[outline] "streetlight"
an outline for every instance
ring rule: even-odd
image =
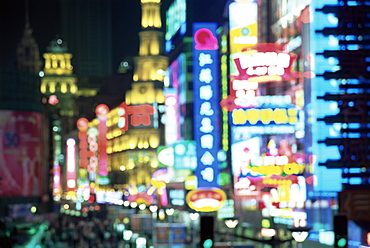
[[[301,248],[302,246],[302,242],[304,242],[308,236],[309,234],[310,227],[293,227],[288,229],[292,232],[292,236],[295,241],[296,241],[297,247],[297,248]]]
[[[192,221],[192,244],[193,248],[196,248],[197,247],[196,242],[196,237],[195,222],[199,217],[199,213],[195,212],[196,213],[190,213],[189,216]]]
[[[234,246],[234,231],[236,226],[238,225],[239,221],[237,218],[228,218],[224,220],[226,226],[230,229],[232,229],[231,242],[231,247],[233,248]]]

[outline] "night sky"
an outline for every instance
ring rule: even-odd
[[[110,0],[112,3],[112,27],[113,57],[114,67],[116,67],[121,60],[127,56],[134,56],[138,54],[138,33],[140,30],[140,20],[141,12],[139,0]],[[15,60],[16,48],[22,37],[25,25],[25,12],[26,0],[0,0],[0,67],[9,68],[14,68]],[[38,44],[41,56],[45,52],[48,45],[56,36],[61,34],[60,11],[60,0],[28,0],[29,17],[30,25],[33,30],[33,36]],[[128,36],[133,38],[127,39]]]
[[[113,65],[115,69],[118,66],[119,62],[126,57],[134,56],[138,55],[139,43],[138,33],[141,29],[140,24],[141,13],[140,4],[140,0],[110,0],[112,3],[112,31]],[[25,12],[26,0],[0,0],[0,67],[7,68],[15,68],[15,62],[16,48],[22,37],[25,25]],[[29,17],[30,25],[33,30],[33,36],[38,44],[40,52],[40,57],[45,52],[48,45],[56,36],[61,34],[60,7],[60,2],[69,0],[28,0]],[[202,0],[195,1],[196,5],[195,11],[200,12],[199,15],[205,18],[204,21],[209,21],[222,14],[223,10],[222,7],[228,0]],[[162,0],[162,22],[165,26],[164,12],[174,0]],[[203,13],[205,9],[207,12]]]

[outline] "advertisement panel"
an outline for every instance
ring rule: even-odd
[[[229,24],[230,32],[229,30],[230,56],[230,70],[231,74],[234,74],[236,70],[232,62],[234,58],[237,54],[242,52],[242,50],[254,45],[257,44],[258,38],[258,6],[256,2],[232,2],[229,6]]]
[[[194,134],[197,150],[197,159],[198,163],[195,171],[198,181],[198,187],[219,187],[218,181],[219,171],[219,163],[217,158],[217,154],[220,150],[219,103],[219,88],[218,81],[219,75],[217,67],[218,65],[218,54],[217,23],[193,23],[193,81],[194,103]]]
[[[0,110],[0,168],[1,172],[0,187],[0,197],[33,196],[40,196],[42,192],[42,156],[42,117],[40,113],[21,111]]]

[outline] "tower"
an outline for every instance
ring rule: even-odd
[[[73,67],[71,64],[72,53],[68,53],[66,44],[60,39],[55,39],[51,41],[50,45],[47,49],[48,52],[44,54],[45,63],[43,73],[44,71],[44,76],[41,81],[41,93],[47,97],[50,104],[57,106],[60,116],[65,116],[72,117],[76,115],[77,111],[74,104],[74,98],[78,91],[77,83],[77,78],[73,74]]]
[[[28,1],[26,6],[25,19],[26,21],[23,35],[19,44],[17,48],[17,69],[23,71],[34,73],[36,75],[38,74],[42,66],[42,62],[40,58],[39,49],[35,39],[32,35],[33,30],[30,28],[28,8]]]
[[[141,24],[142,30],[139,34],[140,39],[139,52],[139,56],[134,58],[134,68],[132,88],[126,94],[126,99],[127,109],[133,109],[130,118],[129,129],[124,136],[128,137],[129,144],[126,153],[128,164],[127,168],[133,168],[128,171],[129,175],[129,184],[137,185],[141,184],[145,185],[150,183],[151,176],[157,166],[156,159],[156,149],[163,141],[163,130],[160,126],[160,115],[159,106],[164,104],[165,99],[163,91],[164,79],[164,72],[167,68],[168,62],[167,58],[163,54],[163,34],[160,29],[162,26],[160,15],[161,0],[141,0],[141,7],[142,11]]]

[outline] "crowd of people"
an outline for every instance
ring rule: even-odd
[[[120,234],[114,230],[112,224],[107,220],[101,220],[97,218],[85,219],[73,216],[63,215],[59,215],[56,220],[51,222],[48,229],[45,232],[41,242],[45,248],[67,248],[71,247],[80,248],[118,248],[125,247],[122,238],[122,234]]]

